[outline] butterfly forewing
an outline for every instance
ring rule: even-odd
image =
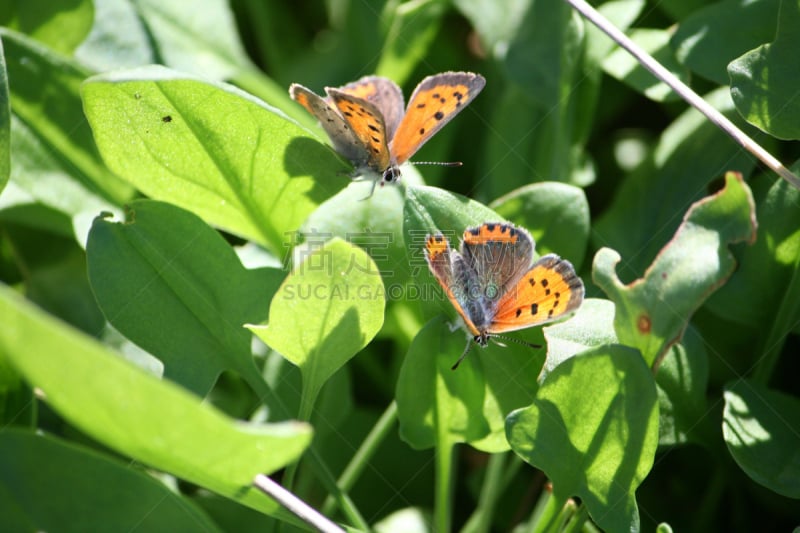
[[[500,333],[529,327],[553,321],[576,309],[583,302],[584,286],[571,264],[552,253],[540,258],[518,283],[505,294],[498,304],[494,318],[489,329],[489,333]]]
[[[368,153],[367,165],[378,173],[382,173],[389,165],[390,158],[387,141],[385,122],[379,109],[368,101],[351,95],[336,89],[328,88],[327,93],[343,118],[348,124],[360,142],[365,148]]]
[[[349,125],[335,109],[324,99],[300,84],[292,84],[289,91],[291,98],[300,104],[313,116],[317,119],[331,141],[335,150],[341,155],[352,162],[357,167],[367,163],[369,156],[367,149],[356,136]]]
[[[485,79],[477,74],[461,72],[448,72],[425,78],[417,87],[411,97],[405,113],[392,139],[390,147],[393,161],[397,164],[404,163],[432,136],[473,100],[485,85]]]

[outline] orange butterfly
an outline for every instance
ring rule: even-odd
[[[486,223],[464,231],[460,252],[453,251],[443,234],[427,235],[425,255],[430,269],[445,292],[477,344],[486,346],[489,339],[502,333],[543,324],[563,317],[581,305],[585,287],[570,263],[554,254],[545,255],[532,265],[534,242],[527,230],[504,223]],[[469,351],[471,343],[452,368],[455,369]]]
[[[326,132],[337,152],[352,162],[355,167],[352,177],[368,175],[374,178],[371,196],[378,181],[381,185],[397,181],[401,175],[399,167],[416,153],[420,147],[475,98],[485,85],[485,80],[481,75],[465,72],[446,72],[423,79],[414,91],[405,111],[401,89],[392,81],[379,76],[368,76],[339,88],[325,88],[328,98],[322,98],[303,86],[295,83],[290,86],[290,96],[316,118]]]

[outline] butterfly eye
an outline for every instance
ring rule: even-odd
[[[382,177],[382,184],[387,183],[392,183],[400,179],[401,173],[397,166],[392,165],[383,172]]]

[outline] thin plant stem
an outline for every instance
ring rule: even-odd
[[[580,504],[563,529],[563,533],[577,533],[583,530],[585,524],[588,518],[588,510],[584,504]]]
[[[359,511],[346,492],[340,489],[332,473],[312,445],[309,449],[309,453],[306,456],[309,464],[324,486],[334,498],[345,516],[353,526],[363,531],[369,531],[370,529],[368,524]]]
[[[794,187],[800,189],[800,179],[771,154],[745,133],[662,65],[654,58],[641,48],[584,0],[564,0],[639,61],[641,65],[666,84],[685,100],[731,137],[739,144]]]
[[[352,458],[337,481],[338,487],[345,492],[349,492],[361,474],[371,458],[394,426],[397,420],[397,403],[392,401],[374,426]],[[335,510],[337,502],[333,497],[329,496],[322,507],[323,513],[329,514]]]
[[[449,533],[451,529],[451,522],[453,491],[453,479],[455,478],[454,455],[455,444],[451,440],[445,431],[441,431],[436,445],[435,464],[436,473],[435,488],[434,525],[436,533]]]
[[[563,502],[559,500],[548,490],[543,490],[541,494],[540,498],[531,514],[531,518],[528,523],[528,527],[527,531],[531,533],[544,533],[550,530],[551,525],[556,522],[560,510],[563,506]]]
[[[462,533],[485,533],[489,531],[491,526],[491,521],[497,500],[506,484],[503,483],[506,471],[506,465],[509,454],[505,452],[490,455],[476,509],[471,516],[462,530]]]
[[[788,335],[798,326],[797,313],[800,303],[792,295],[798,294],[800,287],[800,276],[795,268],[791,279],[783,294],[787,296],[783,298],[774,317],[771,321],[758,362],[752,377],[753,380],[764,385],[768,385],[781,354]],[[797,260],[794,266],[797,267]]]

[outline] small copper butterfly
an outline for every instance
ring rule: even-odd
[[[419,148],[477,96],[486,84],[482,75],[465,72],[446,72],[424,78],[415,89],[405,111],[402,91],[392,80],[377,76],[368,76],[339,88],[324,88],[328,98],[322,98],[302,85],[292,84],[289,90],[290,96],[301,105],[319,121],[337,151],[352,162],[355,167],[352,177],[372,175],[374,179],[371,195],[377,183],[383,184],[397,181],[401,175],[399,167],[417,152]]]
[[[425,256],[429,267],[478,345],[486,346],[489,339],[502,333],[539,325],[559,319],[580,306],[584,295],[584,286],[570,262],[552,254],[544,255],[532,265],[534,246],[534,240],[525,229],[506,223],[486,223],[465,230],[459,252],[452,250],[446,237],[439,233],[426,237]],[[457,367],[469,350],[471,343],[453,367]]]

